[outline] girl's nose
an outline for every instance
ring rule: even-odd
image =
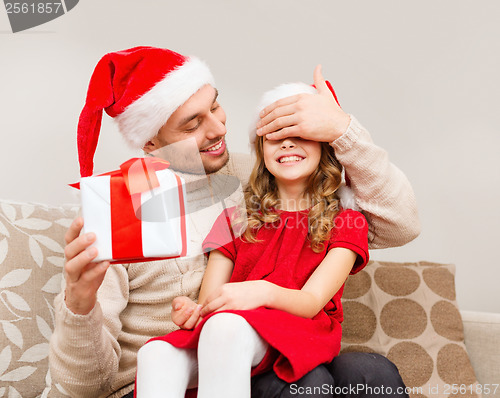
[[[294,148],[296,145],[293,139],[287,138],[283,140],[281,144],[281,149],[285,149]]]

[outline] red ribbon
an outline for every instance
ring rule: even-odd
[[[178,193],[180,208],[180,217],[181,233],[182,251],[178,257],[184,257],[187,253],[187,242],[186,219],[186,210],[184,204],[184,194],[183,189],[182,182],[179,176],[175,175],[177,183],[178,189]]]
[[[123,177],[128,191],[131,195],[148,191],[158,187],[159,183],[156,175],[156,171],[167,169],[170,165],[169,161],[157,158],[148,157],[146,158],[132,158],[120,165],[120,169],[97,175],[98,176],[118,176]],[[80,182],[69,184],[69,185],[80,190]]]
[[[110,196],[112,243],[112,255],[113,259],[122,259],[139,258],[143,257],[142,244],[142,224],[141,219],[137,218],[132,199],[127,188],[123,177],[120,172],[120,175],[112,175],[110,179]]]
[[[132,195],[149,191],[160,186],[158,179],[156,175],[156,171],[167,169],[170,165],[168,161],[156,158],[133,158],[122,164],[120,167],[124,180],[126,186],[131,196]]]

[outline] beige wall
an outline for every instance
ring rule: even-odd
[[[69,14],[24,33],[11,34],[5,11],[0,10],[0,135],[1,198],[57,204],[78,202],[78,197],[65,185],[78,179],[75,132],[77,118],[82,107],[90,74],[99,58],[106,52],[139,45],[163,46],[205,59],[211,67],[221,93],[220,99],[228,114],[228,142],[232,151],[248,151],[247,132],[258,97],[262,92],[279,83],[296,80],[311,82],[315,63],[322,63],[324,72],[336,88],[344,109],[353,114],[370,130],[376,143],[387,149],[393,162],[405,172],[413,184],[418,199],[423,229],[421,236],[406,247],[372,252],[372,258],[391,260],[427,260],[456,263],[458,299],[462,309],[500,312],[500,263],[494,252],[500,243],[499,223],[500,183],[498,162],[500,158],[500,76],[500,27],[498,20],[500,5],[497,0],[390,1],[276,0],[238,2],[227,0],[165,2],[149,0],[82,0]],[[101,138],[96,157],[96,171],[109,171],[136,153],[129,151],[119,137],[113,122],[105,115]]]

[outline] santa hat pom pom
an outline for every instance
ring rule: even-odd
[[[343,183],[337,190],[337,195],[340,201],[340,204],[343,209],[351,209],[356,211],[360,211],[360,209],[356,202],[356,198],[352,189]]]

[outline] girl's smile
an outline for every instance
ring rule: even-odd
[[[294,187],[295,192],[298,189],[303,190],[306,186],[308,179],[318,167],[321,156],[321,143],[296,137],[292,137],[279,140],[268,140],[264,138],[263,147],[264,162],[266,167],[275,178],[280,189],[284,183],[289,187]]]
[[[293,165],[303,160],[304,158],[303,156],[297,155],[291,154],[293,155],[286,155],[280,156],[277,160],[278,163],[285,165]]]

